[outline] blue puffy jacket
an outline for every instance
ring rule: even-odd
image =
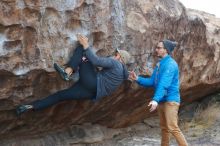
[[[163,102],[176,102],[180,103],[179,81],[179,71],[178,66],[175,60],[169,55],[167,55],[158,62],[155,68],[151,77],[150,78],[138,77],[137,83],[145,87],[153,86],[155,90],[154,97],[153,95],[153,100],[157,101],[158,103]]]

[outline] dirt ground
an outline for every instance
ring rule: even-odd
[[[179,124],[190,146],[219,146],[220,144],[220,94],[210,96],[203,100],[199,102],[194,102],[186,106],[181,107],[179,114]],[[90,144],[88,145],[95,146],[152,146],[160,146],[160,135],[159,120],[157,116],[147,119],[143,122],[122,130],[120,134],[114,136],[112,139],[106,140],[100,143]],[[171,136],[171,146],[177,146],[175,139]]]

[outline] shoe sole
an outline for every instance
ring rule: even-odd
[[[57,72],[59,73],[63,80],[64,78],[65,81],[69,81],[69,79],[67,75],[67,73],[65,73],[65,71],[56,63],[54,63],[54,67]]]

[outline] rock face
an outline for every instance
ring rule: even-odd
[[[40,133],[46,133],[55,130],[64,128],[70,125],[88,123],[100,124],[112,128],[125,127],[149,117],[150,113],[146,112],[147,103],[150,99],[153,93],[152,89],[144,89],[140,87],[136,87],[127,82],[115,93],[110,97],[105,98],[99,102],[85,101],[73,101],[63,102],[42,111],[34,112],[30,112],[19,117],[15,116],[14,109],[17,105],[30,102],[42,98],[59,90],[66,88],[73,83],[62,81],[53,68],[53,62],[57,62],[64,65],[77,45],[76,38],[76,33],[86,34],[96,50],[103,48],[111,52],[117,47],[127,49],[133,56],[132,64],[128,69],[133,69],[135,65],[139,71],[146,69],[146,65],[151,70],[155,62],[154,49],[157,42],[165,38],[176,40],[179,44],[173,55],[180,67],[181,83],[181,94],[184,101],[193,101],[220,90],[220,20],[211,15],[191,10],[186,10],[183,5],[176,0],[132,0],[128,1],[122,0],[67,0],[63,1],[59,0],[0,0],[0,94],[0,138],[10,138],[16,136],[38,135]]]

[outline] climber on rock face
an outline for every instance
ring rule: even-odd
[[[68,63],[66,68],[64,69],[57,64],[53,64],[55,68],[64,80],[69,80],[71,75],[75,74],[77,71],[79,74],[79,80],[74,84],[70,88],[59,91],[47,97],[40,100],[35,101],[29,104],[19,105],[16,109],[17,114],[19,115],[23,113],[32,109],[35,110],[40,110],[46,108],[55,104],[62,101],[69,100],[84,100],[82,99],[91,100],[98,100],[105,96],[107,96],[111,94],[121,85],[124,80],[128,79],[128,72],[126,66],[130,59],[130,55],[127,51],[123,50],[115,50],[114,56],[108,57],[99,57],[93,52],[91,47],[89,47],[88,38],[80,34],[76,35],[80,45],[77,47],[74,52]],[[102,67],[102,70],[98,71],[94,67]]]

